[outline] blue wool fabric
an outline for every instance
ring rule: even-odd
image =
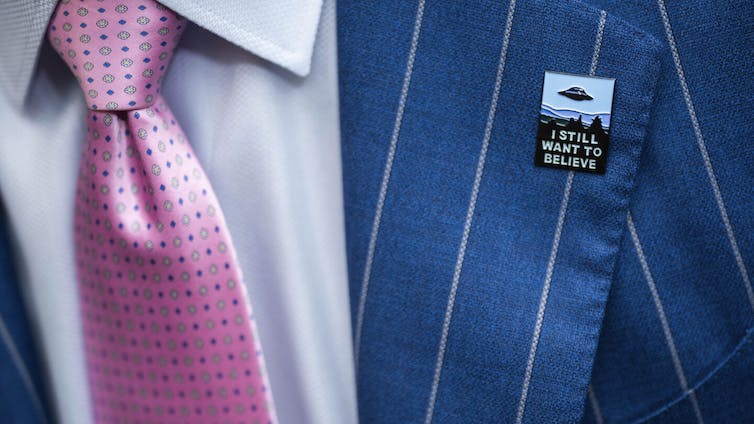
[[[359,413],[362,422],[629,422],[639,420],[742,422],[753,420],[754,363],[748,334],[754,320],[754,304],[748,301],[746,270],[754,268],[754,195],[754,148],[747,141],[753,125],[744,112],[752,99],[752,30],[743,11],[702,2],[701,7],[637,2],[590,2],[545,0],[385,2],[340,2],[338,12],[342,145],[349,271],[358,381]],[[588,74],[594,63],[596,76],[616,78],[607,172],[603,175],[575,173],[569,186],[568,171],[534,167],[534,153],[544,71]],[[669,18],[689,97],[684,94],[662,16]],[[706,150],[703,156],[686,97],[691,98]]]
[[[684,391],[637,253],[629,235],[624,239],[608,303],[592,378],[593,391],[605,422],[620,422],[655,419],[661,422],[754,422],[754,352],[750,336],[754,322],[754,299],[749,291],[754,272],[754,145],[750,141],[754,126],[748,107],[754,99],[754,29],[747,15],[751,5],[708,1],[674,2],[605,1],[598,5],[646,30],[662,43],[660,75],[647,138],[630,207],[637,232],[667,320],[669,330],[688,390]],[[699,144],[702,138],[732,233],[728,233]],[[584,421],[598,422],[590,403]],[[678,68],[679,63],[689,96],[686,100]],[[730,235],[736,243],[741,261],[737,261]],[[696,116],[698,135],[689,110],[690,104]],[[669,33],[680,61],[675,63]],[[667,27],[662,19],[663,8],[667,17]]]
[[[9,238],[5,225],[5,217],[0,203],[0,415],[2,422],[13,423],[40,423],[51,422],[41,377],[41,370],[18,284],[18,276],[14,269],[12,258],[10,254],[11,247]]]

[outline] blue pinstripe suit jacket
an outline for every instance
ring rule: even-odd
[[[702,0],[692,2],[533,0],[387,1],[339,3],[339,62],[347,235],[360,413],[363,422],[636,422],[754,422],[754,294],[751,287],[754,270],[754,123],[750,109],[754,96],[754,36],[749,3]],[[599,76],[616,78],[607,173],[597,175],[534,167],[533,160],[544,70],[586,74],[592,69]]]
[[[0,421],[8,423],[17,423],[21,424],[50,422],[49,406],[41,379],[42,373],[29,324],[21,296],[18,278],[11,257],[11,245],[5,223],[5,214],[0,203]]]

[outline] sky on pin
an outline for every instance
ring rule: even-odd
[[[542,103],[557,109],[568,109],[592,114],[611,113],[613,92],[615,80],[611,78],[590,77],[585,75],[581,75],[569,74],[546,71],[543,90]],[[587,100],[577,101],[560,94],[559,91],[566,90],[575,86],[583,88],[589,95],[593,97],[593,100]]]

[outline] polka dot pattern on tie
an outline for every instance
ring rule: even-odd
[[[186,22],[173,12],[154,1],[83,1],[61,1],[52,18],[48,32],[50,41],[81,83],[89,108],[87,134],[78,177],[74,228],[76,256],[90,387],[96,422],[237,422],[266,424],[275,421],[274,409],[264,370],[264,363],[233,247],[218,202],[203,170],[170,109],[159,94],[166,69]]]

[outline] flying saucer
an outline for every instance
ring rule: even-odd
[[[591,100],[594,98],[586,92],[582,87],[577,86],[573,86],[565,90],[559,91],[558,93],[571,99],[579,101],[586,100]]]

